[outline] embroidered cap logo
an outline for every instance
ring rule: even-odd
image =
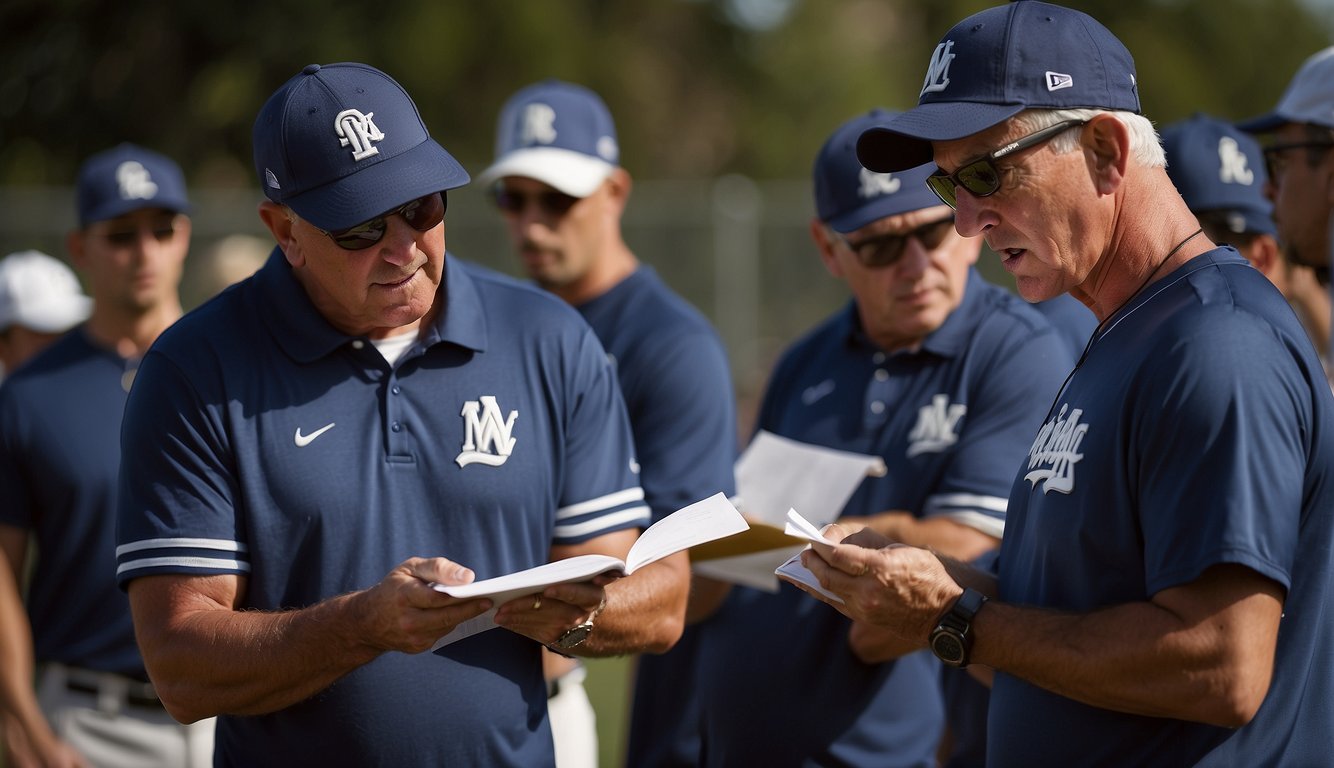
[[[340,139],[340,146],[351,147],[353,159],[359,161],[378,154],[379,150],[371,142],[383,140],[385,136],[372,120],[374,113],[363,113],[356,109],[345,109],[335,117],[335,130]]]
[[[952,52],[953,40],[947,40],[937,46],[933,54],[920,95],[930,92],[941,92],[950,84],[949,73],[949,68],[955,56]]]
[[[151,199],[157,194],[158,188],[147,169],[137,161],[127,161],[120,164],[117,168],[115,174],[121,198],[126,200],[141,199]]]
[[[860,183],[858,194],[862,199],[870,199],[882,195],[897,193],[902,185],[902,180],[889,173],[878,173],[862,168],[859,175]]]
[[[551,144],[557,139],[557,133],[554,127],[556,114],[553,108],[547,104],[535,103],[527,106],[524,112],[520,143],[524,146],[536,144]]]
[[[1241,150],[1237,141],[1231,137],[1225,136],[1219,139],[1218,154],[1220,162],[1219,177],[1221,182],[1238,184],[1249,186],[1254,183],[1254,173],[1248,166],[1247,156]]]

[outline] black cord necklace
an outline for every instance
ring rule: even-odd
[[[1073,375],[1083,364],[1095,343],[1100,337],[1106,324],[1143,291],[1151,280],[1168,260],[1177,253],[1189,242],[1197,236],[1203,233],[1203,228],[1196,230],[1174,246],[1156,265],[1131,295],[1103,319],[1094,330],[1078,360],[1058,390],[1045,418],[1044,423],[1051,418],[1052,412]]]

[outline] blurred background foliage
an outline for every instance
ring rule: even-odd
[[[495,115],[505,98],[521,85],[550,75],[583,83],[603,94],[617,118],[625,163],[638,178],[706,178],[734,172],[758,178],[804,178],[815,150],[836,123],[872,105],[901,108],[914,104],[930,54],[939,38],[957,19],[995,3],[975,0],[406,0],[332,3],[327,0],[276,0],[260,3],[201,3],[176,0],[5,0],[0,15],[7,41],[0,49],[0,185],[67,185],[82,158],[120,140],[134,140],[180,159],[193,186],[251,188],[250,124],[266,96],[307,63],[360,60],[386,70],[412,93],[433,135],[475,173],[490,160]],[[1303,58],[1334,40],[1333,10],[1320,0],[1086,0],[1068,3],[1096,16],[1125,42],[1137,59],[1145,112],[1160,125],[1201,109],[1230,119],[1267,111]]]

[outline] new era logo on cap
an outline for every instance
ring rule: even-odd
[[[322,229],[335,230],[354,226],[414,199],[468,183],[470,177],[458,162],[431,138],[412,100],[398,83],[381,71],[359,62],[309,66],[281,86],[262,107],[253,129],[255,168],[267,198],[290,207],[299,215]]]
[[[495,163],[480,174],[479,179],[486,185],[509,175],[533,178],[569,195],[582,198],[594,192],[619,163],[619,151],[614,124],[609,110],[598,95],[585,87],[557,80],[547,80],[523,88],[506,101],[498,120]]]
[[[932,160],[931,141],[955,140],[979,133],[1029,108],[1089,108],[1140,112],[1133,59],[1127,49],[1107,29],[1085,13],[1035,0],[1021,0],[976,13],[955,25],[934,49],[917,107],[904,113],[886,127],[873,129],[862,139],[859,154],[866,167],[880,171],[903,170]]]

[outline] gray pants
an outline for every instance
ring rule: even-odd
[[[96,768],[205,768],[212,765],[215,721],[211,718],[187,726],[178,723],[142,689],[146,684],[118,675],[71,668],[56,664],[44,664],[41,669],[38,686],[38,697],[43,711],[56,735],[81,753]]]

